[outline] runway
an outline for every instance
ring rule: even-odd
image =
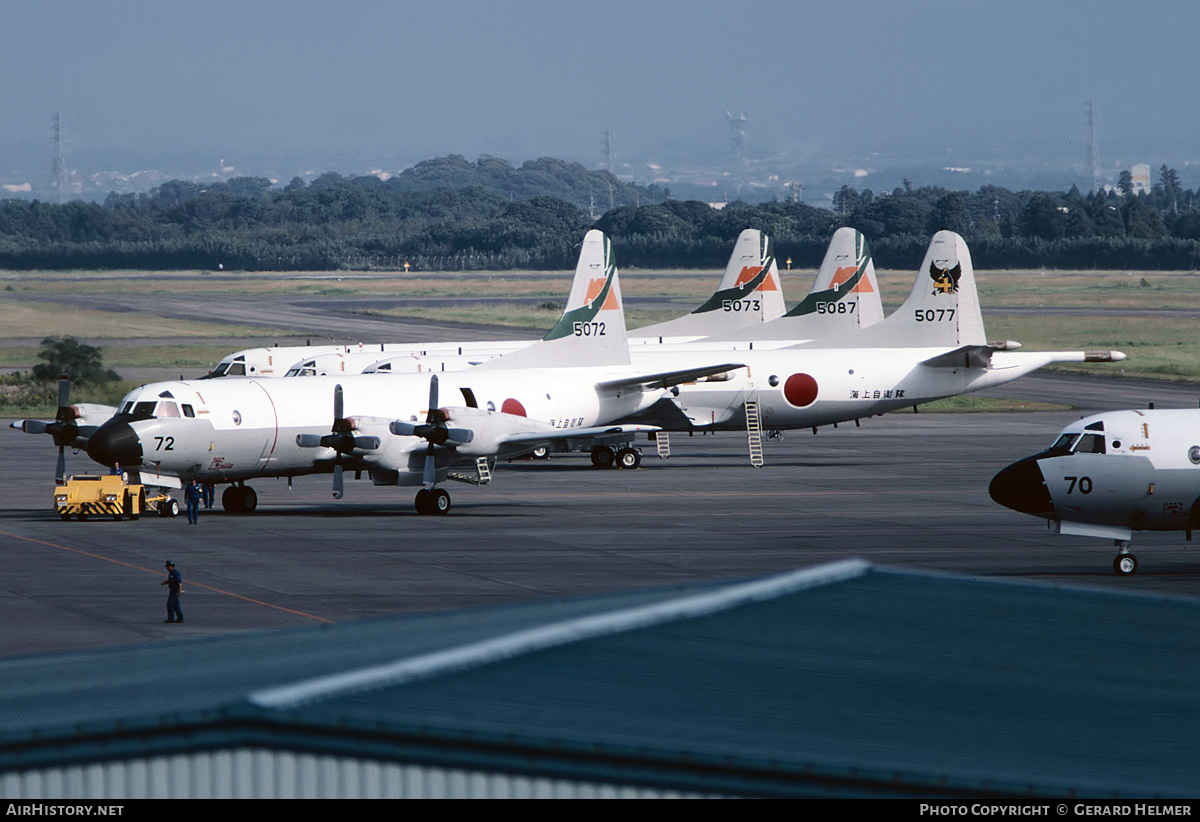
[[[449,485],[455,506],[448,517],[419,517],[412,508],[413,489],[382,488],[348,480],[344,501],[331,499],[329,475],[298,479],[290,492],[282,479],[256,482],[260,510],[250,516],[203,510],[197,527],[183,519],[62,522],[50,511],[55,452],[47,439],[5,429],[7,470],[0,476],[0,540],[5,566],[0,588],[0,656],[89,649],[293,626],[329,624],[398,613],[466,608],[764,574],[857,556],[884,565],[1191,598],[1200,590],[1200,552],[1186,548],[1182,535],[1138,535],[1133,544],[1141,565],[1135,577],[1119,578],[1111,571],[1112,549],[1103,541],[1057,536],[1040,521],[998,507],[986,494],[990,478],[1009,462],[1046,446],[1069,420],[1105,408],[1195,406],[1196,387],[1039,375],[992,393],[1078,400],[1081,411],[998,414],[897,414],[811,433],[797,431],[767,445],[765,468],[750,467],[743,437],[731,434],[702,437],[672,436],[672,457],[660,461],[650,445],[638,471],[595,470],[584,454],[500,465],[490,486]],[[186,624],[164,625],[163,563],[173,559],[184,575]],[[85,455],[68,453],[68,470],[92,471]]]

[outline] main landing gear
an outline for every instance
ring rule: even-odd
[[[609,446],[597,445],[591,451],[591,460],[594,467],[601,468],[615,467],[630,470],[637,469],[641,465],[642,455],[640,450],[628,446],[615,450]]]
[[[415,508],[419,515],[444,515],[449,512],[451,505],[450,495],[444,489],[436,488],[432,489],[423,489],[418,492],[415,499]]]
[[[221,503],[224,510],[229,513],[251,513],[257,508],[257,493],[249,486],[239,484],[231,485],[222,492]]]
[[[1115,572],[1120,575],[1125,576],[1131,575],[1136,572],[1138,565],[1136,557],[1129,550],[1129,542],[1124,540],[1114,540],[1114,545],[1119,551],[1118,556],[1114,559],[1113,566]]]

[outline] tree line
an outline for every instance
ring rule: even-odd
[[[1177,173],[1163,165],[1150,192],[1136,194],[1127,175],[1113,191],[1023,192],[987,185],[974,192],[905,185],[884,193],[842,187],[828,209],[792,201],[734,202],[718,209],[701,202],[671,200],[667,189],[623,183],[611,174],[548,158],[515,167],[496,157],[471,162],[455,155],[422,163],[389,179],[324,174],[308,183],[298,178],[281,187],[262,177],[243,177],[209,185],[170,180],[147,194],[111,194],[102,204],[79,201],[58,205],[38,201],[0,200],[0,267],[11,269],[281,270],[404,269],[433,271],[526,269],[557,270],[573,267],[583,232],[595,226],[614,239],[619,265],[629,268],[713,268],[722,266],[739,231],[757,227],[773,237],[777,258],[802,268],[818,266],[832,232],[843,225],[857,227],[870,239],[878,266],[909,269],[919,264],[931,235],[942,228],[959,232],[969,242],[976,265],[985,268],[1100,268],[1195,270],[1200,259],[1200,193],[1181,188]]]

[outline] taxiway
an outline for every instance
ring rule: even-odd
[[[672,436],[672,457],[660,461],[649,446],[637,471],[594,470],[584,454],[500,465],[490,486],[448,485],[455,507],[447,518],[416,515],[410,489],[379,488],[347,478],[345,500],[330,498],[330,476],[258,482],[259,511],[249,516],[202,510],[197,527],[177,519],[62,522],[50,511],[54,453],[49,441],[6,429],[6,470],[0,474],[0,540],[5,573],[0,578],[0,655],[80,650],[302,625],[328,624],[400,613],[464,608],[766,574],[855,556],[893,566],[1190,598],[1200,592],[1200,551],[1185,547],[1181,534],[1138,535],[1133,543],[1142,565],[1135,577],[1119,578],[1111,570],[1112,549],[1103,541],[1057,536],[1039,521],[999,507],[987,495],[988,481],[1001,467],[1048,444],[1065,423],[1088,412],[1121,407],[1196,407],[1196,388],[1122,380],[1036,375],[998,390],[1005,396],[1072,401],[1080,410],[1059,412],[894,415],[811,432],[795,431],[767,444],[765,468],[750,467],[743,436]],[[186,624],[164,625],[163,563],[171,558],[184,574]],[[68,471],[93,471],[84,454],[68,454]]]

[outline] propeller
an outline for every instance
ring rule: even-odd
[[[33,420],[27,420],[22,423],[23,430],[28,433],[45,433],[51,435],[58,448],[58,454],[56,470],[56,482],[61,485],[65,480],[65,446],[73,442],[79,434],[79,426],[76,421],[79,417],[79,410],[70,404],[70,378],[66,372],[60,375],[58,387],[58,406],[54,422],[45,422]]]
[[[354,421],[344,416],[343,386],[336,384],[334,391],[333,423],[331,433],[326,435],[298,434],[296,438],[298,446],[306,448],[327,447],[336,451],[333,476],[333,497],[340,500],[343,495],[344,482],[342,456],[356,450],[374,450],[380,447],[380,438],[373,436],[356,436],[352,433],[355,429]]]
[[[438,379],[436,375],[431,375],[430,388],[426,421],[420,424],[395,420],[389,425],[389,429],[394,435],[420,437],[428,442],[422,477],[423,486],[428,490],[436,485],[436,464],[434,454],[435,446],[444,446],[449,442],[463,444],[471,442],[474,436],[472,430],[460,428],[452,428],[447,425],[449,414],[445,409],[438,408]]]

